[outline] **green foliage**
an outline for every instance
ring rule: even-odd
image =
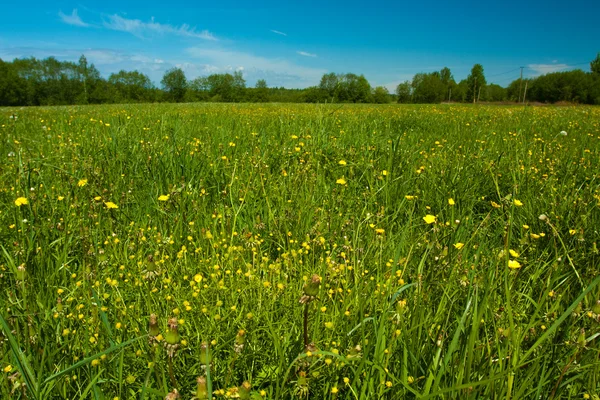
[[[476,102],[481,98],[479,98],[481,93],[485,88],[487,82],[485,78],[483,66],[480,64],[475,64],[472,69],[466,80],[467,84],[466,101],[469,102]]]
[[[149,102],[154,101],[152,89],[154,88],[152,82],[148,76],[137,71],[129,72],[122,70],[117,73],[111,74],[108,80],[109,86],[110,84],[115,92],[115,101],[119,103],[136,102]]]
[[[414,76],[411,84],[412,90],[412,100],[416,103],[439,103],[444,100],[444,98],[446,91],[446,85],[442,82],[441,77],[439,72],[427,73],[419,73]]]
[[[373,90],[372,97],[374,103],[379,104],[386,104],[390,103],[390,95],[388,89],[384,87],[380,86],[378,86]]]
[[[183,101],[186,93],[187,85],[187,80],[183,71],[179,68],[172,68],[166,71],[161,81],[163,88],[167,93],[170,100],[175,102],[179,102]]]
[[[411,102],[412,94],[412,89],[411,82],[409,81],[405,81],[405,82],[398,84],[397,88],[396,89],[396,94],[398,103],[409,103]]]
[[[6,63],[0,59],[0,106],[12,106],[25,104],[26,100],[26,83],[25,79],[19,76],[17,71],[11,63]]]
[[[600,104],[600,54],[590,63],[591,73],[572,71],[549,74],[534,79],[513,81],[506,89],[496,85],[487,85],[482,66],[476,63],[468,77],[457,84],[449,68],[445,67],[438,72],[416,74],[410,82],[403,82],[397,86],[394,95],[385,95],[383,88],[373,88],[363,75],[327,73],[322,76],[319,85],[303,89],[269,88],[263,79],[259,79],[254,87],[247,88],[244,76],[241,71],[198,77],[188,82],[183,71],[177,67],[165,72],[161,82],[162,89],[155,87],[148,76],[137,71],[119,71],[104,79],[93,64],[89,65],[85,56],[81,56],[77,63],[59,61],[53,57],[41,60],[33,58],[17,59],[11,62],[0,61],[0,105],[54,105],[157,102],[230,102],[383,103],[396,100],[400,103],[472,102],[476,99],[493,102],[516,101],[519,97],[519,86],[524,90],[524,82],[528,84],[527,100],[550,103],[561,101],[590,104]]]
[[[482,96],[482,100],[492,102],[499,102],[507,100],[507,89],[504,88],[496,84],[491,84],[486,86],[483,90]]]
[[[592,73],[596,74],[600,74],[600,52],[599,52],[596,57],[595,59],[590,62],[590,69]]]
[[[115,106],[0,108],[0,133],[3,158],[0,194],[0,398],[164,398],[176,388],[183,398],[199,397],[302,398],[511,398],[583,398],[599,392],[598,327],[600,290],[598,236],[600,189],[598,185],[600,110],[596,107],[547,107],[447,105],[127,104]]]

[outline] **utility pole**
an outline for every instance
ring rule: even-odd
[[[528,82],[526,82],[524,93],[523,98],[523,104],[525,104],[526,93],[527,91],[527,86]]]
[[[519,91],[518,102],[520,102],[521,98],[521,91],[522,85],[523,71],[524,67],[521,66],[520,69],[521,70],[520,74],[520,78]]]
[[[477,82],[477,78],[475,75],[475,81],[473,93],[473,104],[477,103],[476,102],[476,92]]]

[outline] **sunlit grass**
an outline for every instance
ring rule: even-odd
[[[0,301],[3,324],[0,346],[0,395],[4,398],[163,398],[176,389],[183,398],[210,396],[252,398],[580,398],[596,396],[600,390],[598,265],[600,108],[426,106],[270,105],[154,105],[0,109]]]

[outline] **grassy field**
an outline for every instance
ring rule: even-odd
[[[332,398],[359,399],[446,398],[479,399],[600,398],[600,285],[598,248],[600,219],[600,107],[550,107],[238,105],[182,104],[0,109],[0,398],[76,398],[115,399],[176,397],[176,389],[182,398]]]

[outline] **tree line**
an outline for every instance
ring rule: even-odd
[[[448,67],[429,73],[418,73],[410,80],[399,84],[393,94],[382,86],[372,87],[364,75],[327,73],[323,75],[318,85],[304,89],[293,89],[269,87],[264,79],[258,80],[254,87],[248,87],[241,72],[215,74],[188,80],[183,70],[175,68],[166,71],[160,83],[160,87],[155,86],[148,76],[137,71],[120,71],[104,78],[93,64],[89,64],[83,54],[78,62],[60,61],[53,57],[44,59],[26,58],[6,62],[0,59],[0,106],[22,106],[121,103],[166,102],[270,102],[347,103],[426,103],[459,102],[469,103],[484,102],[515,102],[532,101],[545,103],[568,102],[587,104],[600,104],[600,52],[590,64],[591,72],[577,70],[550,73],[534,78],[513,80],[507,87],[487,83],[482,65],[475,64],[467,78],[457,83]]]

